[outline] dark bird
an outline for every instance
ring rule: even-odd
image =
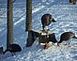
[[[76,4],[76,2],[77,0],[69,0],[69,3]]]
[[[69,39],[73,38],[77,39],[77,36],[76,38],[75,33],[71,32],[64,32],[62,35],[61,33],[60,40],[58,43],[58,45],[64,41],[68,41]]]
[[[20,46],[17,44],[10,44],[8,49],[7,49],[3,52],[4,54],[8,51],[12,53],[13,54],[14,53],[15,55],[16,52],[20,52],[22,50]]]
[[[54,19],[54,17],[53,19],[51,14],[45,14],[41,17],[41,21],[43,29],[44,31],[45,26],[51,25],[49,24],[52,22],[56,22]]]
[[[43,43],[46,44],[42,46],[44,46],[44,49],[46,49],[50,47],[49,42],[56,43],[57,43],[56,36],[55,38],[55,33],[51,33],[53,34],[45,35],[41,35],[39,38],[39,43]]]
[[[41,17],[41,21],[43,30],[40,31],[45,32],[47,33],[48,31],[49,30],[44,28],[46,28],[46,26],[50,25],[51,22],[56,22],[54,19],[54,17],[53,19],[51,14],[45,14]],[[32,46],[32,45],[36,39],[36,38],[40,37],[40,35],[43,40],[44,38],[45,40],[46,36],[41,36],[40,34],[40,33],[34,30],[29,31],[30,35],[30,36],[33,36],[31,38],[29,37],[27,38],[27,42],[26,47],[28,47]],[[44,40],[43,42],[45,42]]]

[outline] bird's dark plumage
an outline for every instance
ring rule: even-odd
[[[12,52],[10,53],[20,52],[22,50],[20,46],[17,44],[10,44],[8,50],[7,48],[4,52],[4,54],[8,51]]]
[[[64,32],[62,35],[61,33],[60,40],[58,43],[62,43],[63,41],[67,41],[72,38],[73,38],[77,39],[77,36],[76,38],[75,33],[71,32]]]
[[[41,17],[41,21],[43,29],[44,29],[45,26],[47,26],[52,22],[56,22],[54,19],[54,17],[53,19],[51,14],[45,14]]]

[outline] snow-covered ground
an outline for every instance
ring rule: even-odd
[[[53,45],[49,48],[44,50],[41,46],[38,46],[37,40],[33,45],[33,46],[28,48],[24,47],[26,43],[27,33],[26,31],[25,33],[25,16],[26,18],[25,13],[25,5],[24,1],[20,0],[16,0],[16,2],[14,2],[14,40],[15,40],[14,42],[19,44],[23,49],[22,51],[18,53],[14,56],[10,56],[12,55],[8,52],[4,55],[3,54],[0,58],[0,61],[77,61],[77,40],[75,39],[71,39],[70,45],[67,45],[61,44],[60,47]],[[58,22],[52,23],[48,26],[50,27],[48,28],[52,29],[50,30],[56,34],[57,41],[58,40],[60,39],[60,35],[64,32],[69,31],[73,31],[76,35],[77,37],[77,18],[76,20],[77,16],[77,4],[75,5],[70,4],[68,1],[69,0],[33,0],[32,15],[33,13],[32,17],[33,15],[33,29],[37,30],[38,28],[40,31],[41,27],[41,22],[40,20],[42,15],[46,13],[48,13],[52,14],[55,19]],[[0,17],[1,15],[0,20],[0,46],[4,46],[4,50],[6,47],[6,22],[7,24],[6,19],[6,0],[2,1],[4,0],[0,0],[2,3],[0,5],[1,6],[0,11]]]

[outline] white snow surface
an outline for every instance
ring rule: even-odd
[[[0,61],[77,61],[77,41],[76,39],[72,39],[68,40],[70,41],[70,44],[69,45],[65,45],[63,42],[60,46],[52,45],[51,46],[51,47],[47,49],[43,49],[43,47],[37,44],[39,43],[36,40],[34,43],[31,47],[25,47],[26,41],[25,39],[27,38],[27,32],[23,31],[25,30],[24,24],[25,20],[25,16],[24,12],[25,12],[23,8],[22,9],[20,8],[16,8],[16,10],[14,10],[14,14],[16,18],[14,18],[14,35],[15,41],[13,42],[18,43],[19,43],[19,44],[22,48],[23,50],[20,52],[16,53],[16,55],[12,56],[10,52],[8,52],[4,55],[0,55]],[[77,23],[77,4],[75,5],[70,4],[67,0],[44,0],[40,1],[42,0],[36,0],[38,1],[33,0],[33,4],[34,2],[33,6],[32,11],[33,9],[32,15],[33,13],[33,29],[38,30],[42,29],[41,28],[41,16],[46,13],[48,13],[52,14],[52,15],[55,19],[58,22],[52,23],[50,24],[49,27],[51,30],[51,31],[55,33],[57,41],[58,40],[60,39],[60,36],[63,32],[70,31],[74,32],[76,35],[77,37],[77,25],[76,27]],[[5,45],[6,39],[6,21],[5,22],[2,20],[6,20],[6,16],[5,14],[6,12],[1,16],[5,18],[0,18],[1,19],[0,22],[1,23],[0,28],[0,46],[5,46],[4,49],[6,48],[6,43]],[[1,12],[3,12],[3,9],[5,8],[2,8],[2,11],[0,11]],[[5,12],[6,10],[6,9],[4,10]]]

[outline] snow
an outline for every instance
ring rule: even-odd
[[[18,0],[14,4],[15,8],[14,6],[14,37],[15,41],[14,42],[19,44],[22,48],[23,50],[20,52],[16,53],[16,55],[12,56],[10,52],[8,52],[4,55],[0,55],[0,61],[77,61],[77,40],[75,39],[71,39],[69,40],[70,44],[69,45],[65,45],[63,42],[60,46],[58,46],[52,44],[50,48],[46,49],[43,49],[43,47],[39,45],[38,41],[35,41],[33,45],[31,47],[27,48],[25,47],[27,35],[27,32],[23,31],[25,30],[24,23],[25,25],[24,21],[25,23],[25,5],[24,7],[25,3],[22,1],[21,3],[21,0]],[[56,34],[56,37],[59,42],[60,36],[63,32],[69,31],[73,31],[76,35],[77,37],[77,25],[76,27],[77,23],[77,4],[75,5],[70,4],[69,5],[68,0],[41,0],[43,1],[39,0],[33,0],[32,4],[33,3],[34,3],[32,8],[33,24],[33,29],[38,30],[42,29],[41,28],[41,16],[46,13],[48,13],[52,14],[55,19],[58,22],[52,23],[49,25],[50,30]],[[6,39],[6,17],[5,19],[6,15],[6,7],[5,5],[7,4],[3,4],[2,8],[1,8],[2,10],[0,12],[3,13],[5,13],[0,16],[4,18],[0,18],[0,35],[1,33],[0,38],[0,46],[4,46],[4,50],[6,47],[6,43],[5,45]],[[18,1],[18,4],[17,2]]]
[[[12,57],[5,58],[7,59],[4,61],[9,61],[9,59],[12,59],[12,61],[40,61],[38,60],[43,61],[60,61],[58,60],[65,61],[75,61],[75,60],[76,58],[75,57],[77,56],[77,50],[74,46],[73,48],[66,46],[62,45],[60,47],[52,45],[51,47],[45,50],[38,46],[39,47],[33,46],[29,48],[25,48],[24,51],[23,51]],[[76,49],[74,54],[74,52],[73,51],[72,53],[73,49]],[[73,58],[74,58],[75,58],[74,60]]]
[[[16,25],[25,19],[26,18],[21,18],[20,20],[14,23],[14,27]]]
[[[34,10],[31,12],[34,13],[44,8],[46,6],[39,6],[39,7],[35,9],[34,7]]]

